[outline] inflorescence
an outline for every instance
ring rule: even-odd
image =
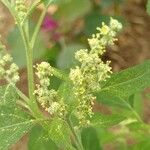
[[[80,65],[70,70],[69,77],[73,85],[73,91],[78,104],[77,105],[75,112],[81,126],[90,124],[90,119],[93,115],[93,109],[94,101],[96,98],[92,93],[96,91],[101,89],[102,85],[102,83],[106,81],[106,79],[110,78],[111,73],[112,73],[110,65],[110,60],[105,63],[102,61],[101,57],[104,53],[106,50],[106,46],[109,45],[113,45],[116,40],[116,36],[117,32],[121,30],[122,26],[117,20],[110,18],[110,22],[108,27],[105,23],[102,23],[102,27],[97,29],[98,32],[95,34],[93,34],[91,39],[88,39],[90,50],[86,49],[82,49],[76,52],[75,55],[75,59],[79,61]],[[42,62],[42,63],[36,66],[37,70],[37,75],[40,81],[35,92],[36,95],[38,100],[45,109],[46,110],[51,114],[49,115],[56,115],[63,116],[66,107],[62,99],[60,101],[56,90],[50,89],[52,90],[49,90],[50,82],[50,77],[53,76],[53,68],[46,62]]]
[[[53,69],[50,65],[50,64],[46,62],[42,62],[42,63],[37,65],[36,68],[37,70],[36,75],[38,76],[39,80],[39,84],[37,84],[37,90],[35,92],[36,96],[37,94],[37,99],[41,105],[50,115],[55,116],[63,117],[65,113],[65,106],[62,100],[59,100],[57,91],[53,89],[49,89],[50,83],[50,77],[53,76]]]
[[[118,31],[121,30],[122,26],[117,20],[111,18],[109,26],[108,26],[104,23],[102,23],[102,27],[101,28],[97,28],[98,33],[94,34],[91,39],[88,39],[90,50],[84,49],[78,50],[75,54],[75,59],[79,61],[81,65],[77,66],[73,69],[71,69],[69,77],[73,83],[74,89],[75,94],[78,101],[77,114],[79,121],[81,125],[88,124],[91,122],[89,121],[93,114],[92,108],[96,97],[92,95],[92,92],[96,91],[101,89],[102,82],[106,81],[107,78],[110,78],[110,74],[112,73],[111,68],[109,65],[111,61],[107,61],[105,64],[102,60],[101,57],[104,53],[106,51],[105,49],[107,45],[112,45],[117,40],[115,37]]]
[[[14,62],[13,64],[13,59],[9,54],[5,54],[5,56],[1,51],[0,53],[0,79],[6,79],[9,83],[14,84],[15,84],[19,81],[20,77],[19,79],[19,72],[18,74],[19,68]],[[3,50],[5,49],[5,45],[4,47],[0,42],[0,49]]]

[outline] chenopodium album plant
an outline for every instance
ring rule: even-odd
[[[29,5],[25,4],[24,0],[0,0],[7,7],[14,18],[23,40],[26,54],[28,77],[28,88],[29,96],[27,96],[15,85],[20,79],[18,71],[19,69],[17,65],[13,62],[13,58],[8,54],[7,54],[5,46],[1,43],[0,64],[0,78],[6,80],[7,84],[0,87],[0,150],[8,149],[12,144],[17,142],[25,133],[29,132],[31,128],[38,125],[42,128],[43,132],[41,134],[41,128],[38,132],[38,136],[29,141],[29,149],[40,149],[41,145],[46,149],[83,150],[97,150],[102,149],[101,140],[96,131],[98,127],[105,128],[118,125],[120,129],[120,135],[131,134],[129,126],[134,124],[143,130],[146,129],[149,134],[149,126],[143,122],[133,103],[131,104],[134,100],[134,94],[149,86],[150,82],[149,78],[150,74],[150,62],[148,61],[142,64],[114,74],[111,72],[110,61],[104,63],[101,58],[105,51],[107,45],[113,45],[116,40],[116,35],[122,28],[122,24],[112,18],[110,19],[109,26],[102,22],[102,26],[97,28],[97,33],[92,35],[91,39],[88,39],[89,49],[80,49],[75,54],[75,58],[78,62],[78,65],[73,68],[71,68],[68,74],[53,67],[47,62],[42,62],[36,65],[33,65],[33,50],[38,33],[43,19],[46,13],[47,8],[51,4],[52,0],[38,0],[33,2]],[[37,6],[42,3],[46,6],[43,11],[35,28],[32,36],[30,36],[29,29],[29,17]],[[106,115],[93,110],[96,102],[104,103],[112,107],[115,106],[111,115]],[[62,83],[57,90],[50,88],[52,76],[54,76],[62,80]],[[37,84],[35,84],[34,77],[34,68],[39,81]],[[115,137],[115,140],[125,141],[126,139],[121,136]],[[52,144],[41,144],[47,142]],[[42,111],[47,111],[47,116],[46,114]],[[136,142],[140,142],[139,137]],[[122,116],[121,113],[123,109]]]

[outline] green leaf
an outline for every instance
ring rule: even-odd
[[[101,141],[101,145],[106,145],[104,144],[112,143],[114,140],[116,143],[116,140],[120,135],[117,134],[116,136],[113,132],[111,132],[107,129],[109,128],[103,128],[99,126],[95,126],[97,127],[93,127],[96,129],[98,136]]]
[[[150,0],[148,0],[147,3],[147,12],[150,16]]]
[[[39,126],[35,126],[31,131],[30,133],[28,145],[28,150],[49,150],[47,149],[54,150],[58,150],[58,149],[54,142],[49,138],[48,134],[43,128]]]
[[[147,61],[142,64],[136,66],[122,71],[118,73],[113,74],[110,79],[107,80],[105,84],[99,92],[99,94],[104,93],[109,93],[115,96],[120,97],[122,98],[127,97],[144,89],[149,86],[150,86],[150,79],[149,81],[150,73],[150,61]]]
[[[49,122],[46,124],[48,133],[50,137],[52,140],[53,141],[55,142],[58,147],[63,148],[66,150],[71,150],[75,149],[71,146],[70,134],[70,130],[68,126],[65,121],[59,118],[55,118],[50,122]]]
[[[83,16],[90,10],[91,6],[90,0],[68,0],[70,1],[66,1],[66,2],[61,4],[58,9],[58,10],[55,14],[56,18],[60,19],[58,20],[63,20],[63,22],[71,22],[78,18]]]
[[[133,108],[142,118],[143,114],[143,101],[141,93],[137,93],[135,94],[130,96],[129,99],[131,107],[133,107]]]
[[[13,144],[17,142],[23,135],[29,131],[34,124],[35,122],[35,120],[32,120],[27,114],[16,108],[15,110],[5,106],[1,106],[3,107],[0,107],[0,139],[0,150],[7,150],[11,144]]]
[[[137,131],[135,132],[139,131],[138,132],[141,130],[142,131],[146,131],[150,130],[150,126],[147,124],[138,122],[135,122],[131,123],[127,125],[130,130],[133,131]],[[147,133],[147,135],[148,135],[148,134]]]
[[[12,55],[13,58],[15,63],[20,67],[25,67],[26,65],[26,54],[23,42],[21,37],[17,28],[13,28],[15,29],[9,34],[8,38],[8,42],[11,49]],[[45,50],[46,50],[42,40],[38,34],[38,36],[35,44],[34,51],[34,60],[35,60],[39,59],[44,56],[45,52]],[[33,25],[32,24],[31,30],[33,29]]]
[[[58,93],[61,99],[62,98],[64,100],[65,104],[68,104],[66,105],[70,107],[68,109],[69,112],[73,111],[76,107],[77,105],[77,101],[74,94],[73,90],[72,86],[73,87],[71,83],[68,83],[66,82],[62,84],[61,85],[58,90]]]
[[[134,108],[137,113],[142,117],[143,115],[143,111],[144,105],[143,101],[144,103],[141,93],[137,93],[136,95],[135,93],[134,100]]]
[[[64,48],[58,57],[57,64],[58,68],[63,69],[68,69],[74,66],[76,66],[74,65],[78,63],[77,62],[74,57],[76,51],[77,51],[84,48],[84,46],[79,44],[72,44],[68,45],[65,47]]]
[[[91,120],[91,122],[93,126],[97,126],[104,127],[105,128],[106,126],[106,128],[109,127],[119,124],[121,122],[127,118],[123,116],[118,114],[105,115],[97,113],[96,115],[95,113]]]
[[[130,133],[135,140],[136,140],[136,144],[133,145],[129,148],[132,150],[148,150],[150,148],[150,144],[149,139],[150,139],[150,135],[149,130],[150,132],[150,126],[148,124],[136,122],[134,122],[128,125],[128,129],[130,130]]]
[[[14,88],[9,85],[5,85],[7,86],[1,86],[0,89],[0,150],[4,150],[9,148],[10,145],[16,143],[23,135],[29,131],[36,121],[32,119],[32,118],[16,106],[16,101],[19,98],[14,89]]]
[[[128,149],[132,150],[149,150],[150,148],[150,141],[147,139],[142,140],[144,141],[137,143],[139,144],[135,144]]]
[[[129,103],[131,107],[134,107],[134,96],[136,95],[133,94],[131,95],[130,95],[128,99],[128,103]]]
[[[141,119],[137,112],[136,111],[128,102],[128,101],[122,98],[114,96],[111,92],[111,94],[109,93],[101,92],[103,93],[99,93],[95,96],[97,96],[97,100],[98,102],[102,102],[104,104],[115,107],[122,108],[124,108],[122,112],[122,110],[121,108],[121,113],[122,113],[126,116],[128,117],[130,116],[131,118],[135,118],[139,121],[141,121]]]
[[[117,107],[125,109],[128,109],[129,111],[129,103],[128,105],[127,101],[120,99],[122,98],[117,97],[112,94],[104,92],[101,92],[96,94],[97,100],[99,102],[106,105],[110,106]]]
[[[14,107],[15,103],[18,98],[17,94],[16,93],[14,88],[9,84],[8,85],[2,86],[0,86],[0,106],[7,105],[7,107],[12,107],[10,108]]]
[[[102,150],[102,147],[100,145],[100,141],[98,137],[97,133],[95,129],[91,127],[87,127],[89,128],[84,128],[81,133],[81,138],[83,146],[85,150]]]

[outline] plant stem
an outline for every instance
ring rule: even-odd
[[[67,122],[74,137],[75,142],[77,150],[84,150],[84,149],[81,142],[80,141],[79,137],[78,136],[75,131],[73,126],[72,123],[69,118],[67,118]]]
[[[37,36],[38,34],[43,20],[47,11],[47,9],[44,9],[39,19],[35,29],[33,35],[31,39],[31,48],[33,48],[36,40],[37,38]]]
[[[37,36],[39,32],[42,22],[46,14],[47,10],[49,6],[52,2],[54,0],[49,0],[49,1],[45,8],[41,14],[37,24],[35,28],[34,32],[31,39],[31,48],[33,48],[36,40],[37,38]]]
[[[25,30],[25,26],[22,26],[18,25],[18,27],[20,31],[24,44],[26,52],[27,69],[28,75],[28,89],[29,97],[30,101],[28,103],[32,111],[34,116],[36,117],[40,117],[41,119],[42,115],[38,107],[34,94],[34,81],[33,66],[33,49],[31,48],[28,35],[27,30]],[[25,25],[27,25],[26,23]]]

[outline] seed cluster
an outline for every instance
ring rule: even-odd
[[[62,100],[59,100],[58,96],[57,91],[53,89],[49,89],[50,83],[50,77],[53,76],[53,69],[50,65],[50,64],[46,62],[42,62],[42,63],[37,65],[36,68],[37,70],[36,75],[38,76],[39,80],[39,84],[37,84],[37,90],[35,90],[35,93],[37,97],[37,99],[43,108],[51,115],[56,115],[60,117],[63,117],[65,113],[65,106]]]
[[[94,103],[95,97],[91,93],[97,90],[101,90],[102,82],[105,82],[108,77],[109,79],[111,72],[110,61],[108,61],[105,63],[101,60],[101,56],[105,51],[105,47],[108,45],[112,45],[117,40],[115,37],[118,31],[121,30],[122,26],[117,20],[111,18],[109,26],[108,26],[104,23],[102,23],[102,27],[101,28],[97,28],[98,33],[94,34],[91,39],[88,39],[90,50],[84,49],[78,50],[75,54],[75,59],[79,61],[81,65],[80,66],[76,66],[75,68],[70,70],[70,74],[69,76],[73,83],[74,87],[74,92],[78,101],[77,114],[79,121],[81,125],[89,124],[90,123],[89,118],[91,118],[93,114],[92,107]]]

